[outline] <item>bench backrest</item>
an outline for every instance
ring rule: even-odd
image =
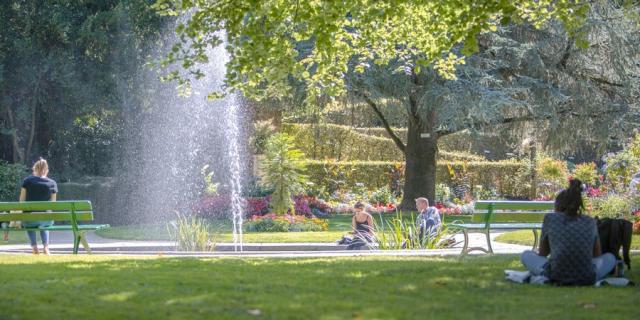
[[[90,201],[82,200],[84,201],[44,201],[22,202],[0,202],[0,221],[46,221],[50,220],[57,221],[70,221],[75,224],[79,221],[89,221],[93,220],[93,213],[92,206]]]
[[[482,201],[477,201],[474,206],[474,213],[472,217],[472,221],[488,224],[493,223],[505,223],[542,222],[545,214],[549,213],[554,211],[554,201],[498,201],[484,200]]]

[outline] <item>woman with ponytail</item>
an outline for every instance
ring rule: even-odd
[[[568,188],[560,192],[555,199],[555,212],[545,215],[543,222],[540,245],[537,253],[533,251],[525,251],[521,257],[522,264],[535,276],[546,276],[553,283],[563,285],[592,285],[597,281],[606,277],[615,267],[616,259],[611,253],[602,254],[595,220],[583,214],[584,206],[582,195],[583,186],[580,180],[572,179]]]
[[[47,161],[41,157],[33,166],[33,174],[23,181],[19,201],[56,201],[58,189],[55,181],[47,177],[49,171]],[[51,226],[54,221],[24,221],[22,227],[29,228],[35,228],[43,226]],[[45,230],[41,230],[40,232],[44,253],[49,255],[49,232]],[[34,254],[39,254],[36,236],[36,231],[28,231],[28,234]]]

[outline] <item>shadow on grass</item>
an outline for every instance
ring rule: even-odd
[[[229,318],[310,319],[379,318],[391,319],[426,318],[518,318],[525,316],[571,319],[595,319],[618,314],[626,318],[638,318],[640,314],[635,307],[639,294],[637,289],[613,288],[559,288],[512,284],[503,280],[502,269],[520,267],[516,256],[469,257],[465,258],[383,257],[302,259],[243,259],[233,258],[199,259],[155,258],[133,259],[129,258],[56,256],[52,257],[3,256],[0,265],[3,282],[0,292],[0,306],[4,315],[15,315],[19,318],[46,318],[51,315],[63,318]],[[637,272],[633,270],[631,277],[637,279]]]

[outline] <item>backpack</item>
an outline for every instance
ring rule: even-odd
[[[617,260],[621,260],[619,252],[622,246],[624,261],[628,269],[630,269],[630,258],[629,254],[630,250],[632,234],[632,224],[630,221],[623,219],[613,219],[609,218],[599,219],[596,216],[596,222],[602,250],[602,254],[609,252],[615,256]]]

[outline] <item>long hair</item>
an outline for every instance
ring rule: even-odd
[[[555,210],[558,212],[562,212],[567,215],[571,217],[576,217],[582,214],[584,210],[584,205],[582,195],[582,183],[579,179],[574,179],[569,182],[569,187],[559,193],[555,200]]]

